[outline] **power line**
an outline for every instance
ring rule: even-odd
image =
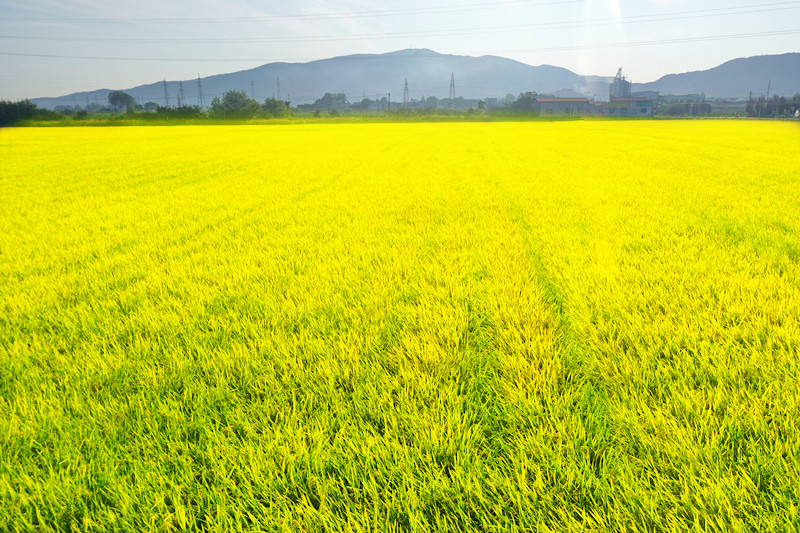
[[[262,43],[316,42],[323,41],[349,41],[365,39],[389,39],[415,37],[433,37],[458,36],[514,32],[536,30],[554,30],[595,27],[621,24],[634,24],[705,18],[723,16],[747,15],[760,13],[800,9],[800,1],[769,4],[672,12],[655,15],[640,15],[617,18],[596,19],[588,23],[581,20],[506,26],[479,27],[442,30],[326,35],[318,36],[300,36],[280,38],[266,38],[262,37],[205,39],[189,38],[180,39],[160,38],[155,39],[127,38],[58,37],[18,35],[0,35],[1,39],[71,42],[126,43],[179,44]]]
[[[495,50],[484,52],[490,54],[496,54],[522,52],[545,52],[603,48],[633,47],[723,40],[727,40],[784,35],[791,35],[800,33],[800,29],[783,30],[696,37],[642,41],[637,41],[614,43],[606,43],[587,45],[575,45],[555,47]],[[263,62],[292,62],[317,61],[330,58],[309,57],[303,58],[174,58],[152,57],[124,57],[68,55],[0,52],[4,56],[33,57],[65,59],[105,60],[118,61],[162,61],[185,62],[240,62],[244,63]],[[342,56],[334,59],[340,60],[378,60],[385,59],[385,55],[378,54],[367,56],[362,55]],[[393,57],[416,57],[412,54],[404,55],[398,54]]]
[[[558,0],[542,2],[535,2],[527,0],[507,0],[496,2],[485,2],[470,4],[463,4],[447,7],[432,7],[344,12],[338,12],[300,15],[233,17],[193,18],[43,18],[21,17],[4,17],[5,22],[40,22],[59,23],[107,23],[134,24],[139,23],[162,24],[228,23],[251,22],[307,20],[350,18],[389,17],[425,14],[454,13],[490,10],[501,8],[528,7],[569,4],[582,4],[588,0]]]
[[[788,35],[800,33],[800,29],[794,29],[790,30],[783,30],[763,32],[697,37],[641,41],[635,41],[619,43],[612,43],[585,45],[573,45],[569,46],[527,49],[514,49],[490,52],[491,53],[535,52],[547,52],[579,50],[601,48],[616,48],[648,46],[667,44],[674,44],[711,41],[781,35]]]

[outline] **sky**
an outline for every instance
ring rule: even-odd
[[[479,56],[488,54],[511,58],[531,65],[554,64],[584,75],[613,76],[621,66],[631,82],[651,82],[666,74],[708,69],[734,58],[800,51],[800,1],[738,0],[488,0],[409,0],[389,3],[370,0],[297,0],[290,2],[243,0],[139,0],[135,1],[75,0],[0,0],[0,99],[10,100],[61,95],[102,88],[124,89],[161,80],[189,79],[251,68],[270,62],[303,62],[356,53],[381,53],[410,48],[427,48],[440,53]]]

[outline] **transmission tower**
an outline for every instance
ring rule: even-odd
[[[197,82],[198,86],[198,102],[200,109],[203,109],[204,105],[203,97],[202,84],[201,79],[199,73],[198,74]]]
[[[280,79],[278,76],[276,81],[277,89],[277,99],[280,100],[281,100],[281,96]]]
[[[455,95],[455,86],[454,75],[455,74],[451,73],[450,87],[449,92],[449,98],[451,101],[455,100],[456,96]]]
[[[404,84],[403,101],[403,107],[407,107],[409,103],[409,91],[407,79],[406,77]]]
[[[254,83],[252,79],[251,82],[251,98],[254,98]]]
[[[178,106],[179,108],[184,106],[185,104],[185,96],[182,81],[179,81],[178,98]]]
[[[163,83],[164,93],[165,103],[165,107],[169,108],[170,107],[169,100],[167,83],[165,79],[164,79]]]

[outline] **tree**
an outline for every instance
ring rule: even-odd
[[[192,106],[184,105],[174,108],[172,107],[168,108],[161,105],[157,106],[155,115],[157,116],[169,118],[198,118],[203,114],[199,106]]]
[[[511,105],[511,108],[517,111],[528,113],[534,113],[537,109],[537,93],[533,91],[529,91],[520,94]]]
[[[365,97],[359,102],[352,103],[350,106],[351,109],[362,111],[369,111],[373,103],[371,99]]]
[[[34,118],[41,112],[35,104],[26,99],[18,102],[5,101],[5,100],[0,101],[0,126],[12,125],[22,120]]]
[[[267,98],[262,107],[265,114],[269,117],[279,118],[280,117],[285,117],[291,115],[291,109],[288,102],[273,98]]]
[[[122,109],[130,110],[135,108],[135,99],[130,95],[122,91],[114,91],[108,94],[108,103],[113,107],[115,111]]]
[[[248,97],[246,91],[229,91],[224,93],[222,99],[216,97],[212,100],[210,108],[212,116],[229,119],[240,119],[251,118],[258,114],[261,110],[261,106],[255,100]]]
[[[314,104],[319,110],[327,111],[343,109],[348,106],[347,98],[344,93],[326,93],[323,97],[315,101]]]
[[[661,113],[665,115],[670,115],[677,116],[686,114],[686,108],[684,104],[680,103],[672,102],[674,103],[665,104],[662,109]]]

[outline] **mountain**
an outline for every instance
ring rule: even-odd
[[[607,101],[610,77],[580,75],[564,68],[549,65],[533,66],[509,59],[490,55],[478,57],[440,54],[426,49],[409,49],[383,54],[360,54],[302,63],[271,63],[247,70],[201,78],[204,102],[207,107],[212,98],[231,90],[244,90],[260,101],[273,96],[289,100],[294,104],[312,103],[326,92],[347,94],[351,101],[359,101],[363,97],[379,99],[391,93],[392,102],[402,101],[404,84],[407,79],[410,99],[433,96],[444,99],[449,95],[450,75],[454,76],[456,96],[467,98],[503,97],[529,91],[560,96],[587,96]],[[663,94],[704,94],[709,97],[725,97],[746,98],[751,91],[755,94],[765,93],[769,82],[771,94],[791,95],[800,92],[800,53],[737,58],[709,70],[667,75],[652,83],[634,84],[633,91],[657,91]],[[198,104],[198,79],[177,81],[159,82],[123,89],[141,103],[154,102],[165,105],[165,82],[170,104],[176,104],[181,83],[187,104]],[[59,105],[84,105],[88,102],[106,104],[110,88],[52,98],[32,99],[38,106],[51,109]]]
[[[359,101],[365,96],[372,99],[385,98],[390,92],[392,101],[402,101],[404,84],[407,78],[411,100],[432,96],[447,99],[453,73],[457,97],[471,98],[502,97],[527,91],[565,96],[580,96],[585,78],[567,69],[548,65],[532,66],[510,59],[494,56],[477,57],[441,54],[425,49],[409,49],[383,54],[345,56],[305,63],[272,63],[242,71],[205,77],[201,80],[205,106],[209,105],[212,98],[230,90],[244,90],[261,101],[268,97],[277,96],[279,79],[281,97],[295,104],[312,103],[326,92],[347,94],[351,101]],[[105,104],[110,88],[53,98],[38,98],[31,101],[42,107],[51,109],[58,105],[85,105],[87,101]],[[142,104],[151,101],[165,105],[164,81],[123,89]],[[186,103],[198,104],[198,79],[182,80]],[[179,81],[167,81],[166,85],[170,103],[174,105],[177,101]]]
[[[788,53],[780,55],[765,55],[731,60],[711,69],[680,74],[669,74],[653,82],[633,85],[633,91],[657,91],[663,94],[696,94],[705,93],[706,97],[747,98],[749,94],[758,95],[766,93],[769,85],[770,94],[789,96],[800,92],[800,53]]]

